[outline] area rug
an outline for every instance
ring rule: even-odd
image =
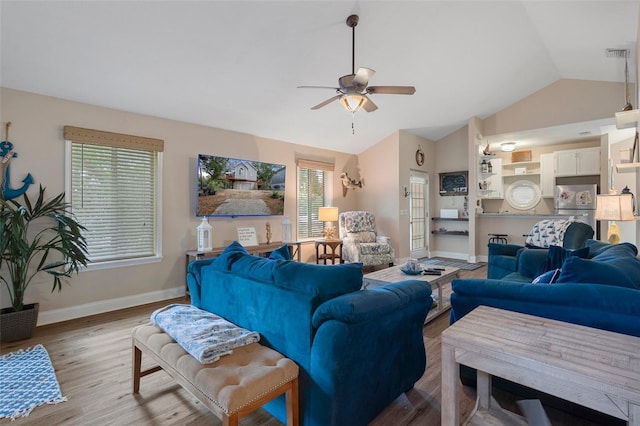
[[[430,258],[432,259],[426,259],[420,260],[420,263],[434,265],[455,267],[462,270],[473,271],[483,266],[477,263],[471,263],[460,261],[454,261],[446,259]]]
[[[68,400],[62,396],[52,363],[46,350],[41,344],[34,347],[0,356],[0,414],[0,418],[15,418],[28,416],[34,408],[46,404],[55,404]]]

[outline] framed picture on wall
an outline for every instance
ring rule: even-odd
[[[456,172],[439,173],[440,188],[439,192],[441,196],[468,195],[468,171],[460,171]]]

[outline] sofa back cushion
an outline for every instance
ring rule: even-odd
[[[559,283],[593,283],[614,285],[619,286],[640,289],[640,259],[636,257],[637,253],[637,249],[634,245],[627,243],[623,243],[608,246],[600,249],[597,255],[590,259],[583,259],[576,257],[570,257],[566,259],[562,267],[561,274],[557,281]]]

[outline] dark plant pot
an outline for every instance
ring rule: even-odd
[[[0,341],[5,342],[9,342],[27,339],[31,337],[36,326],[38,317],[39,307],[38,303],[25,305],[22,311],[13,311],[13,308],[4,308],[0,310]]]

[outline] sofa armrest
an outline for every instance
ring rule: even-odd
[[[542,284],[520,283],[501,280],[481,279],[457,279],[452,281],[451,309],[451,322],[453,323],[480,305],[494,307],[592,327],[640,337],[640,329],[636,320],[640,315],[640,291],[633,289],[611,285],[582,283]]]
[[[422,332],[425,318],[432,304],[430,285],[416,280],[409,280],[369,290],[358,291],[344,295],[323,303],[316,311],[313,318],[313,325],[317,328],[311,351],[311,374],[320,391],[314,395],[313,404],[324,404],[332,409],[322,414],[324,418],[314,418],[316,424],[368,424],[389,404],[405,391],[409,390],[424,373],[426,366],[426,357]]]
[[[424,302],[426,309],[424,314],[425,318],[431,305],[431,286],[417,280],[408,280],[372,289],[353,292],[334,298],[321,304],[313,315],[312,322],[315,329],[319,328],[324,322],[334,320],[349,324],[359,323],[374,320],[384,315],[389,315],[416,301]]]
[[[213,258],[208,258],[206,259],[196,260],[189,263],[187,269],[187,277],[186,277],[192,305],[201,308],[201,285],[200,281],[201,273],[201,268],[210,264],[216,259]]]

